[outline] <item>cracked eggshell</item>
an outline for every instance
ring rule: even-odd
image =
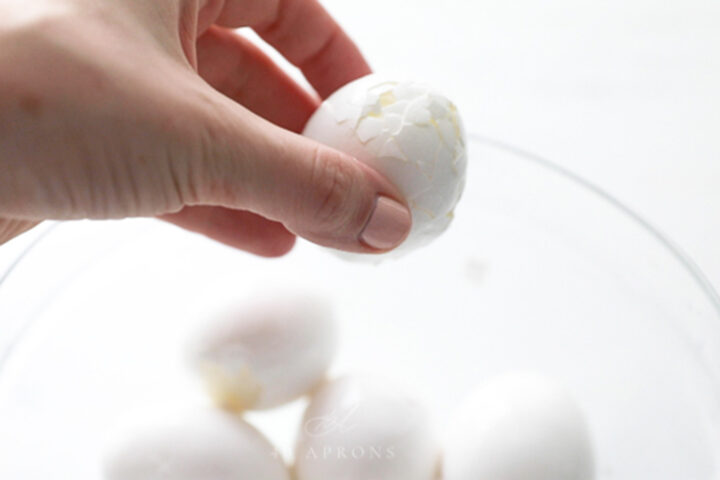
[[[405,242],[391,253],[383,255],[398,256],[428,243],[445,231],[453,218],[453,211],[461,196],[465,183],[467,162],[465,133],[457,108],[445,97],[428,86],[415,82],[392,81],[374,74],[355,80],[341,88],[324,101],[305,126],[303,135],[347,153],[377,170],[395,184],[406,198],[411,208],[413,224],[411,232]],[[360,255],[347,255],[359,259]]]
[[[571,396],[553,381],[532,373],[515,373],[496,378],[480,388],[468,398],[456,413],[444,445],[443,480],[467,480],[490,479],[515,480],[592,480],[594,476],[594,462],[589,430],[582,412]]]
[[[366,376],[353,376],[337,379],[327,384],[313,396],[304,416],[295,451],[295,480],[339,479],[348,480],[433,480],[437,472],[439,455],[439,448],[428,411],[417,401],[402,390],[396,384]]]
[[[171,413],[153,411],[131,421],[131,426],[124,425],[111,442],[103,459],[103,479],[108,480],[231,480],[243,479],[264,480],[290,480],[289,471],[274,448],[262,434],[239,417],[214,409],[204,408],[193,411]]]
[[[190,362],[203,381],[210,395],[220,407],[235,411],[272,408],[294,400],[308,393],[322,383],[336,351],[336,328],[330,304],[315,295],[278,290],[268,294],[257,296],[205,322],[190,343],[189,352]]]

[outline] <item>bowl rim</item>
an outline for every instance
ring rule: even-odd
[[[671,256],[675,258],[693,279],[696,284],[703,292],[720,318],[720,293],[696,261],[674,240],[642,215],[603,188],[555,162],[544,157],[504,141],[477,133],[469,133],[468,138],[486,146],[499,150],[535,164],[575,184],[604,201],[620,213],[627,217],[662,245]]]
[[[505,141],[478,133],[470,132],[467,136],[468,140],[513,156],[534,164],[574,184],[608,204],[654,238],[681,266],[692,278],[695,284],[704,294],[719,319],[720,317],[720,294],[701,268],[682,247],[643,216],[601,187],[553,161]],[[0,295],[2,294],[3,286],[14,272],[51,233],[65,223],[61,221],[50,221],[48,226],[37,237],[31,241],[0,275]],[[5,352],[0,351],[0,371],[11,354],[13,348],[30,328],[33,322],[28,322],[11,339]]]

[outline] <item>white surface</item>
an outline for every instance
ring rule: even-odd
[[[452,97],[462,110],[468,131],[478,131],[504,140],[550,158],[602,186],[650,219],[680,244],[695,258],[716,286],[720,284],[720,116],[720,5],[716,0],[612,0],[601,2],[586,0],[479,0],[413,1],[411,10],[405,0],[367,0],[360,2],[325,0],[327,6],[363,48],[376,71],[391,74],[395,72],[431,83]],[[0,270],[17,250],[4,245],[0,250]]]

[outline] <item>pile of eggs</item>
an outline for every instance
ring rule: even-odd
[[[274,294],[257,298],[203,323],[199,333],[193,336],[188,356],[213,404],[170,411],[152,412],[124,426],[107,448],[103,466],[105,480],[439,480],[593,480],[594,465],[589,432],[583,415],[571,396],[552,381],[533,373],[510,373],[485,383],[459,405],[443,436],[439,434],[429,411],[395,381],[372,375],[345,375],[327,378],[337,346],[336,322],[329,304],[309,294]],[[301,423],[287,427],[297,432],[293,465],[287,464],[265,436],[242,417],[246,412],[277,407],[303,397],[308,399]]]

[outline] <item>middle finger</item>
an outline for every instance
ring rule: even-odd
[[[198,41],[198,72],[212,87],[256,114],[282,127],[295,132],[300,132],[311,115],[319,105],[319,99],[297,83],[258,47],[249,40],[230,30],[218,27],[211,27]]]

